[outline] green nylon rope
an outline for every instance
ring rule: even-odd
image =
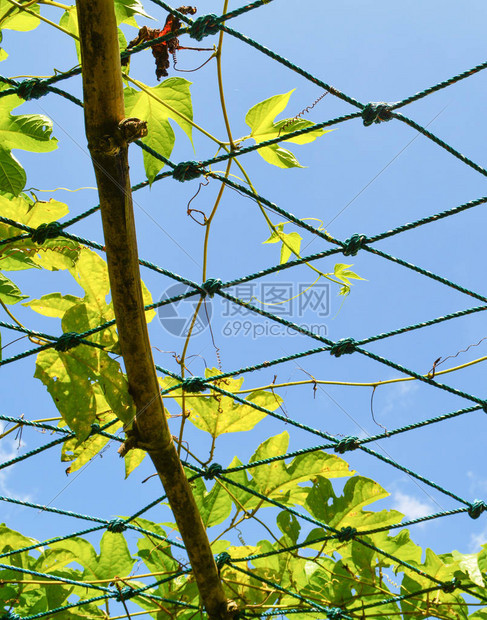
[[[326,339],[322,339],[327,345],[267,362],[243,368],[238,371],[204,379],[196,377],[184,381],[177,375],[159,367],[160,371],[177,379],[182,383],[162,392],[167,393],[181,387],[190,391],[199,391],[208,387],[232,398],[236,401],[246,404],[293,425],[328,439],[332,444],[301,450],[274,458],[225,471],[218,464],[208,467],[206,471],[202,470],[197,475],[210,479],[217,477],[226,480],[221,474],[266,464],[273,461],[288,458],[316,450],[333,448],[337,451],[360,448],[371,455],[405,471],[440,491],[463,503],[468,507],[455,510],[438,513],[385,528],[400,527],[428,520],[463,512],[468,512],[472,518],[476,518],[487,506],[481,502],[470,503],[430,481],[367,448],[363,444],[379,439],[441,421],[467,413],[486,408],[486,401],[434,381],[407,369],[398,364],[359,348],[361,345],[416,329],[434,325],[444,321],[482,311],[487,307],[481,306],[464,310],[367,338],[356,342],[351,339],[346,339],[337,343]],[[422,381],[478,403],[479,405],[463,409],[404,427],[366,439],[346,438],[340,441],[328,434],[317,430],[256,406],[252,402],[245,401],[237,396],[209,383],[213,381],[245,372],[249,372],[327,350],[337,355],[356,351]],[[487,63],[480,64],[475,67],[395,104],[370,104],[364,105],[321,81],[302,69],[251,39],[223,25],[222,22],[226,20],[268,3],[272,0],[260,0],[230,12],[215,19],[211,16],[203,16],[194,22],[159,0],[154,2],[175,15],[190,26],[163,38],[168,39],[184,33],[196,34],[197,28],[202,27],[202,35],[215,32],[220,29],[245,42],[253,47],[345,101],[359,108],[361,112],[318,123],[305,130],[287,134],[281,138],[241,149],[238,153],[231,153],[200,162],[182,162],[178,164],[174,164],[142,143],[138,144],[143,148],[169,165],[174,170],[157,176],[156,180],[172,176],[178,180],[190,179],[205,173],[202,168],[217,162],[224,161],[236,156],[251,152],[269,144],[274,144],[290,138],[296,135],[300,135],[319,128],[333,125],[362,116],[367,124],[395,118],[407,124],[417,131],[421,133],[464,163],[483,175],[487,175],[487,171],[414,121],[393,111],[410,103],[459,81],[482,70],[487,67]],[[487,198],[482,198],[396,228],[372,237],[355,235],[345,242],[338,241],[306,224],[291,214],[244,187],[225,179],[219,175],[210,174],[215,178],[224,182],[238,191],[262,203],[268,208],[284,216],[290,221],[314,234],[341,247],[321,252],[258,272],[226,283],[222,283],[216,280],[200,285],[180,277],[147,262],[140,262],[145,266],[184,283],[188,284],[193,290],[185,294],[151,305],[153,308],[194,295],[207,293],[211,295],[217,293],[257,313],[287,325],[298,331],[297,326],[291,322],[283,322],[277,316],[261,311],[247,303],[222,292],[222,289],[265,276],[272,273],[341,252],[345,255],[354,255],[358,250],[363,249],[408,268],[477,299],[483,302],[487,302],[487,298],[447,280],[419,267],[370,247],[372,243],[460,212],[486,202]],[[21,83],[17,83],[7,78],[0,78],[0,81],[9,83],[13,87],[0,92],[0,97],[16,92],[29,98],[42,96],[51,91],[64,97],[79,105],[83,105],[80,101],[71,95],[51,86],[56,82],[78,74],[80,69],[76,68],[68,72],[46,79],[27,80]],[[46,507],[42,509],[60,514],[97,521],[104,524],[84,531],[83,533],[106,528],[112,531],[120,531],[127,527],[143,533],[147,533],[142,529],[127,523],[158,503],[161,499],[159,498],[141,510],[129,519],[108,521]],[[446,591],[451,591],[456,588],[469,592],[468,588],[464,588],[455,583],[443,584],[436,579],[438,585],[433,588],[425,589],[412,594],[393,597],[366,606],[362,606],[349,610],[351,612],[399,601],[419,594],[442,589]],[[72,434],[64,429],[52,427],[48,430],[54,430],[62,432],[65,436],[28,453],[3,464],[3,468],[67,440]],[[97,597],[50,611],[27,617],[31,620],[38,618],[90,602],[98,600],[104,597]],[[61,235],[99,250],[104,250],[103,246],[66,233],[62,229],[58,229]],[[366,532],[336,532],[325,539],[336,538],[340,536],[359,536],[384,530],[384,527]],[[330,609],[319,606],[321,611],[325,612],[329,618],[346,618],[345,612],[338,608]],[[98,205],[64,223],[63,227],[73,224],[94,213],[99,209]],[[28,330],[23,330],[30,335],[38,335],[56,342],[26,353],[31,355],[51,346],[55,346],[59,339]],[[82,335],[65,335],[59,348],[66,350]],[[42,425],[28,422],[2,415],[0,419],[7,421],[46,428],[51,425]],[[21,229],[27,230],[28,234],[1,241],[2,245],[16,240],[30,237],[35,230],[19,225]],[[151,46],[156,42],[148,42],[122,54],[128,56]],[[414,570],[414,568],[396,558],[378,550],[369,544],[372,549],[409,568]],[[316,607],[312,609],[290,609],[285,613],[316,613]],[[0,497],[3,500],[39,508],[38,505],[9,498]],[[83,334],[88,335],[112,325],[113,321]],[[95,428],[94,432],[100,433],[111,439],[121,440],[115,436]],[[149,183],[145,181],[134,186],[133,191],[146,187]],[[276,502],[270,501],[280,508],[292,512],[289,508]],[[260,615],[265,616],[276,615],[281,612],[270,611]],[[183,548],[184,546],[163,537],[159,538]],[[25,353],[11,358],[10,362],[25,357]],[[18,328],[1,322],[1,326],[11,329]],[[275,552],[280,553],[300,547],[296,546]],[[416,569],[415,571],[430,579],[435,579]],[[39,543],[23,550],[36,548],[43,543]],[[303,602],[314,605],[315,604],[302,597]],[[16,553],[12,551],[1,555],[0,557]],[[248,572],[251,577],[261,579],[253,573]],[[114,597],[121,596],[118,592],[111,592]],[[247,489],[240,485],[243,490],[254,493],[251,489]],[[307,516],[293,511],[303,519]],[[62,540],[78,534],[72,534],[58,540]],[[292,596],[296,596],[295,592],[285,591]],[[281,587],[276,584],[268,583],[274,587]],[[141,589],[133,591],[136,596]],[[263,557],[269,554],[262,554],[255,557]],[[97,345],[88,341],[84,344]],[[478,597],[478,592],[470,592]],[[171,602],[178,603],[169,599],[163,599]],[[309,332],[304,335],[312,336]],[[176,578],[172,576],[166,580]],[[146,589],[154,586],[146,586]],[[231,479],[226,481],[232,483]]]

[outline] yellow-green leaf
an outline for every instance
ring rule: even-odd
[[[6,0],[0,0],[0,29],[7,29],[19,31],[29,31],[34,29],[39,25],[40,21],[36,16],[26,12],[16,7]],[[39,13],[39,4],[32,4],[29,8],[35,13]]]
[[[214,437],[227,433],[251,430],[260,421],[265,417],[266,413],[256,409],[250,405],[242,404],[233,400],[233,398],[216,393],[209,396],[185,394],[185,409],[190,412],[189,421],[196,427],[209,433]],[[273,411],[280,406],[282,399],[274,393],[258,390],[251,393],[245,400],[266,409]],[[236,393],[241,389],[244,379],[235,380],[231,378],[226,378],[214,382],[221,388],[232,393]],[[177,390],[169,393],[165,398],[174,398],[181,405],[181,391]],[[163,390],[177,383],[172,379],[159,380]],[[222,373],[216,368],[210,368],[205,371],[206,377],[215,376]]]
[[[124,458],[125,464],[125,478],[127,478],[142,462],[147,454],[144,450],[138,449],[132,449],[126,454]]]
[[[0,299],[3,303],[11,305],[11,304],[15,304],[22,300],[27,298],[27,295],[23,295],[18,287],[7,277],[0,273]]]
[[[39,299],[35,299],[24,303],[22,305],[29,307],[36,312],[42,315],[51,317],[62,318],[65,312],[76,304],[81,302],[81,298],[69,294],[63,295],[60,293],[51,293],[43,296]]]
[[[51,136],[52,132],[52,121],[44,115],[21,115],[15,116],[11,114],[11,110],[22,104],[24,100],[14,94],[0,98],[0,190],[17,195],[21,192],[25,185],[26,181],[25,171],[17,160],[11,153],[11,149],[19,149],[38,153],[51,151],[57,148],[57,140]],[[4,84],[0,86],[0,90],[5,90],[9,86]]]
[[[166,80],[156,87],[145,87],[145,91],[137,91],[131,88],[124,89],[125,101],[125,109],[127,117],[136,117],[147,122],[148,130],[148,135],[141,141],[168,159],[171,155],[175,141],[175,134],[169,122],[169,118],[177,123],[192,142],[192,124],[193,114],[190,88],[191,82],[179,77],[174,77]],[[143,150],[143,157],[146,174],[150,184],[162,168],[164,163]]]
[[[289,92],[271,97],[255,105],[248,111],[245,119],[251,130],[251,136],[257,144],[279,137],[298,130],[310,127],[315,123],[302,119],[285,119],[274,123],[277,115],[285,109],[294,90]],[[279,144],[274,144],[257,149],[260,156],[270,164],[283,168],[302,167],[292,152],[284,148]],[[283,141],[293,142],[297,144],[303,144],[312,141],[331,130],[316,129],[306,134],[287,140],[283,137]]]

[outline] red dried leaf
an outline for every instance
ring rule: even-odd
[[[168,75],[167,70],[170,66],[169,55],[175,54],[176,50],[180,48],[178,37],[174,37],[166,41],[163,41],[152,46],[152,53],[156,62],[156,76],[158,80]],[[163,30],[149,28],[145,26],[140,29],[137,37],[128,44],[127,49],[130,49],[144,42],[148,41],[174,33],[181,27],[181,22],[179,18],[171,14],[168,14]],[[195,14],[197,9],[190,6],[183,6],[176,9],[183,14]],[[122,65],[128,65],[129,58],[122,59]]]

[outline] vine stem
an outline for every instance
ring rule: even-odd
[[[143,303],[128,160],[128,145],[123,133],[124,105],[118,36],[113,2],[106,0],[78,0],[77,5],[83,72],[84,109],[86,134],[95,172],[99,196],[112,299],[129,388],[137,413],[128,437],[119,452],[123,455],[133,448],[140,448],[147,451],[162,482],[190,561],[202,603],[210,620],[231,620],[237,611],[235,603],[226,598],[204,525],[168,426],[152,355]]]
[[[235,391],[234,394],[246,394],[261,390],[272,390],[276,388],[295,387],[307,385],[333,385],[347,387],[369,387],[376,388],[383,385],[387,385],[409,381],[417,381],[416,377],[398,377],[393,379],[379,380],[371,382],[354,382],[327,380],[312,379],[300,381],[277,383],[273,383],[261,386]],[[434,377],[458,371],[482,362],[487,361],[487,356],[482,357],[451,368],[436,372]],[[173,392],[170,398],[181,398],[180,392]],[[191,398],[196,398],[205,397],[205,394],[193,394]],[[424,377],[429,376],[425,373]]]
[[[57,7],[67,11],[71,8],[70,6],[66,5],[56,2],[53,0],[34,0],[34,3],[37,2],[44,5]]]
[[[319,380],[305,380],[301,381],[271,384],[250,389],[240,390],[234,393],[241,394],[250,393],[257,390],[263,390],[284,387],[290,387],[304,385],[313,385],[317,384],[324,385],[332,385],[356,387],[371,387],[375,388],[380,386],[409,381],[417,381],[416,377],[400,377],[386,380],[380,380],[373,382],[349,382],[341,381]],[[487,360],[487,356],[485,356],[458,366],[436,372],[434,377],[454,372]],[[429,376],[426,373],[424,377]]]
[[[0,299],[0,304],[11,319],[20,327],[25,328],[25,327],[10,311],[5,303]],[[38,338],[27,334],[28,339],[35,344],[42,345],[48,343],[49,341],[43,338]]]
[[[235,162],[241,171],[250,188],[254,194],[260,210],[271,232],[276,234],[284,245],[285,246],[300,259],[301,258],[300,254],[295,252],[283,236],[282,234],[272,222],[267,214],[265,209],[258,199],[258,195],[243,165],[239,162],[238,158],[235,158]],[[311,264],[307,262],[305,264],[311,269],[318,273],[319,277],[323,277],[336,284],[343,285],[343,283],[338,281],[331,276],[331,274],[322,272]]]
[[[221,29],[219,36],[219,40],[215,56],[217,63],[217,77],[219,90],[220,102],[230,146],[233,151],[234,146],[229,119],[227,114],[223,87],[223,80],[221,62],[221,57],[224,33]],[[206,281],[207,276],[208,250],[209,239],[211,224],[218,208],[226,185],[222,181],[218,194],[211,212],[205,223],[205,234],[203,248],[202,282]],[[204,299],[200,298],[195,309],[184,345],[180,360],[181,375],[184,379],[185,371],[185,362],[191,336],[199,312]],[[182,412],[182,418],[179,433],[178,454],[180,454],[186,420],[185,395],[183,391],[181,404]],[[220,148],[224,148],[228,151],[229,149],[221,142],[197,126],[194,125],[210,138],[217,142]],[[226,169],[224,175],[226,179],[230,173],[232,162],[232,157],[227,162]],[[224,1],[223,13],[225,14],[228,7],[228,0]],[[212,456],[215,444],[215,438],[214,436],[210,452]]]

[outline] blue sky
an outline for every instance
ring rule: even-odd
[[[277,0],[229,24],[361,102],[399,100],[484,61],[486,3],[416,0],[377,7],[357,0],[332,4],[313,0],[299,4],[286,0]],[[344,123],[311,144],[291,147],[304,169],[281,170],[265,163],[256,152],[241,159],[259,193],[300,218],[318,218],[332,235],[343,240],[355,233],[372,235],[485,195],[485,178],[398,120],[365,128],[359,119]],[[335,286],[330,286],[328,314],[320,316],[309,305],[300,317],[295,303],[292,318],[300,323],[325,325],[327,337],[359,339],[478,305],[477,301],[379,257],[361,251],[356,257],[323,259],[317,266],[331,272],[336,261],[355,264],[353,269],[366,280],[357,282],[343,304]],[[0,473],[0,494],[105,517],[134,512],[158,494],[157,481],[140,484],[151,471],[146,463],[126,480],[114,445],[76,476],[68,479],[55,449]],[[472,502],[487,495],[487,479],[483,465],[485,416],[480,411],[380,442],[372,447]],[[134,194],[140,256],[197,282],[201,281],[203,229],[186,215],[187,204],[198,188],[198,181],[181,184],[169,178]],[[485,204],[458,215],[377,243],[378,248],[481,293],[484,287]],[[315,85],[227,35],[224,45],[224,86],[234,138],[250,133],[244,121],[247,110],[261,100],[295,89],[284,117],[298,114],[323,94]],[[229,280],[278,263],[279,246],[264,243],[270,233],[254,202],[227,188],[211,230],[208,276]],[[27,188],[49,189],[94,186],[94,177],[87,151],[81,109],[52,95],[22,105],[15,113],[42,113],[52,118],[60,149],[48,154],[15,153],[28,172]],[[485,160],[486,127],[484,123],[485,71],[400,110],[481,165]],[[311,385],[281,390],[288,416],[339,436],[375,434],[382,431],[371,416],[371,388],[322,386],[314,393]],[[367,349],[423,374],[428,372],[437,358],[451,356],[486,337],[486,317],[480,313],[368,345]],[[263,317],[227,317],[224,303],[212,301],[212,331],[224,371],[314,347],[314,341],[304,336],[267,336]],[[51,75],[54,68],[64,71],[77,64],[73,43],[43,23],[35,32],[4,32],[3,46],[10,55],[0,66],[2,75]],[[277,375],[277,382],[301,381],[307,378],[349,382],[385,380],[400,376],[397,372],[357,354],[336,359],[324,353],[245,376],[244,388],[266,385]],[[376,421],[390,429],[468,406],[468,401],[415,381],[377,388],[372,406]],[[458,507],[457,503],[359,451],[345,455],[355,470],[380,482],[392,495],[380,505],[393,506],[412,517]],[[33,378],[34,357],[2,368],[4,414],[32,419],[55,417],[57,412],[43,385]],[[437,551],[476,551],[487,539],[485,523],[461,515],[413,528],[412,539]],[[195,121],[214,135],[226,137],[218,100],[215,63],[193,73],[169,73],[190,79]],[[69,520],[4,503],[2,521],[40,540],[78,527]],[[246,435],[228,435],[217,446],[215,460],[226,465],[236,453],[244,462],[264,438],[284,430],[281,423],[267,419]],[[54,291],[80,293],[68,274],[17,272],[14,280],[32,298]],[[183,340],[170,334],[156,318],[149,326],[155,362],[177,371],[171,351],[181,352]],[[195,131],[194,148],[178,127],[173,162],[213,157],[215,146]],[[207,328],[190,346],[192,372],[203,375],[204,365],[217,366],[216,350]],[[483,364],[445,376],[445,383],[481,397],[484,391]],[[267,278],[268,285],[296,291],[314,281],[314,273],[304,266]],[[318,123],[356,110],[328,94],[305,118]],[[48,441],[49,436],[25,429],[20,447],[10,437],[0,443],[0,456],[5,459]],[[97,203],[96,192],[88,189],[77,192],[41,193],[66,202],[74,215]],[[36,329],[59,333],[59,322],[36,315],[19,305],[12,308],[19,320]],[[156,84],[150,51],[133,59],[131,74],[151,86]],[[213,179],[190,204],[208,214],[219,187]],[[144,270],[142,276],[156,301],[173,282]],[[102,242],[98,215],[78,224],[74,233]],[[442,369],[485,356],[486,342],[445,362]],[[206,58],[205,52],[179,51],[178,68],[194,68]],[[141,154],[135,146],[130,151],[132,184],[144,179]],[[290,450],[312,445],[314,438],[287,428],[291,434]],[[324,241],[306,236],[307,253],[328,249]],[[221,11],[221,2],[198,4],[198,14]],[[81,95],[80,77],[63,84],[71,93]],[[166,14],[153,4],[145,9],[161,23]],[[167,521],[168,514],[154,509],[147,518]],[[42,13],[55,20],[61,11],[43,6]],[[124,27],[129,40],[136,30]]]

